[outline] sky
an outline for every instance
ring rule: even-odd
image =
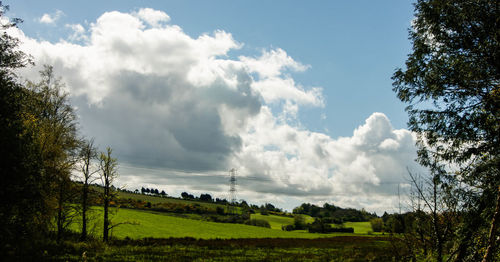
[[[79,117],[81,136],[94,137],[101,150],[110,145],[120,164],[118,184],[129,189],[155,187],[175,197],[184,191],[194,194],[209,193],[214,197],[229,198],[229,169],[237,169],[237,198],[256,204],[269,203],[290,210],[304,202],[320,204],[327,202],[343,207],[363,208],[380,214],[397,210],[401,197],[397,194],[408,188],[407,170],[423,172],[416,162],[415,136],[406,129],[407,114],[392,89],[391,77],[396,68],[402,67],[411,48],[407,33],[413,16],[412,1],[391,0],[383,1],[91,1],[42,1],[16,0],[3,2],[11,7],[6,16],[24,19],[18,29],[9,31],[21,40],[21,49],[33,56],[36,65],[19,71],[21,78],[37,79],[37,73],[44,64],[52,65],[62,80]]]

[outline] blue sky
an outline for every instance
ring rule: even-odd
[[[105,12],[115,10],[127,12],[143,7],[149,7],[165,11],[171,18],[173,23],[180,25],[187,34],[195,36],[218,29],[230,32],[237,41],[244,43],[244,48],[238,54],[257,54],[262,48],[277,47],[282,48],[297,61],[312,66],[309,70],[294,75],[294,79],[307,86],[318,86],[323,88],[326,101],[325,108],[305,108],[301,113],[302,123],[311,129],[325,132],[325,127],[332,136],[350,136],[355,128],[359,125],[373,112],[382,112],[388,116],[395,128],[402,128],[406,127],[407,115],[404,111],[404,105],[397,99],[392,91],[392,82],[390,78],[396,67],[402,67],[410,48],[408,30],[413,14],[413,1],[264,1],[68,1],[33,1],[18,0],[4,2],[11,5],[10,15],[21,17],[26,21],[20,26],[26,34],[51,41],[56,41],[69,35],[68,29],[38,23],[37,19],[46,13],[51,14],[59,10],[63,11],[60,22],[69,24],[91,22]],[[327,118],[321,120],[321,114],[325,114]]]
[[[36,61],[54,63],[68,86],[79,112],[85,136],[95,136],[100,144],[112,144],[123,161],[127,186],[164,185],[172,192],[177,192],[190,183],[151,174],[134,175],[133,167],[156,172],[160,170],[195,171],[205,174],[225,170],[232,165],[241,165],[241,176],[255,177],[285,183],[260,192],[256,187],[241,185],[242,197],[259,202],[274,202],[287,208],[301,202],[321,203],[327,201],[378,211],[390,209],[395,200],[394,181],[404,182],[402,169],[413,165],[414,149],[406,127],[407,115],[392,90],[391,76],[395,69],[402,66],[411,48],[407,33],[413,16],[413,1],[114,1],[17,1],[3,1],[12,7],[7,16],[25,19],[20,27],[28,44],[24,49],[34,55]],[[186,111],[187,124],[168,128],[168,135],[150,133],[151,147],[124,144],[136,137],[136,133],[124,134],[123,139],[101,134],[130,128],[123,121],[104,119],[103,112],[125,111],[120,103],[130,98],[115,101],[95,94],[119,92],[111,87],[90,93],[91,86],[79,85],[87,71],[71,68],[73,61],[83,61],[82,57],[68,59],[76,51],[68,51],[65,58],[56,50],[88,50],[82,47],[98,47],[92,38],[106,12],[117,11],[144,23],[141,33],[148,30],[147,19],[138,14],[145,8],[163,12],[163,28],[177,26],[183,31],[177,37],[197,39],[203,34],[229,46],[213,56],[223,64],[244,64],[244,75],[251,80],[244,97],[236,96],[214,82],[203,82],[211,88],[211,95],[195,92],[191,98],[208,107],[199,111],[192,109]],[[172,79],[172,71],[165,71],[163,77],[153,81],[150,74],[133,73],[117,79],[128,79],[126,86],[138,79],[151,81],[150,93]],[[297,143],[268,141],[263,138],[278,129],[301,140]],[[272,75],[266,69],[266,57],[274,57],[280,61],[279,73]],[[189,186],[193,192],[224,192],[224,187],[215,185],[204,187]],[[290,83],[288,91],[277,94],[271,92],[274,82],[269,79]],[[186,157],[154,146],[163,143],[170,147],[178,145],[187,152]],[[396,173],[389,175],[376,161],[394,161]],[[228,96],[247,105],[226,108]],[[151,111],[161,119],[163,115],[152,109],[129,119],[143,119]],[[163,43],[166,50],[155,53],[157,57],[170,56],[168,41]],[[240,127],[231,130],[226,121],[243,120]],[[136,148],[155,153],[158,159],[138,154]],[[166,100],[161,103],[166,108],[186,108],[186,105],[175,105]],[[301,186],[309,176],[314,177],[314,187]],[[342,183],[361,184],[350,190],[339,187]],[[383,204],[369,201],[375,197],[391,199]],[[168,91],[171,96],[179,95],[179,83],[175,88]],[[217,36],[217,32],[230,33],[231,39]],[[76,38],[75,29],[72,25],[80,25],[82,29]],[[51,23],[41,21],[44,14],[53,19]],[[128,28],[119,40],[126,44]],[[23,73],[27,77],[33,77],[34,68]],[[225,75],[236,73],[222,66]],[[124,18],[108,15],[108,21]],[[119,69],[101,77],[124,72]],[[194,132],[192,128],[206,130],[203,134]],[[277,168],[290,168],[287,172],[277,172]],[[366,192],[358,198],[358,188]],[[210,144],[211,140],[218,141],[216,148]],[[136,85],[128,89],[137,94]],[[259,150],[252,147],[253,142],[259,144]],[[309,148],[314,148],[315,156],[310,155]],[[292,174],[299,166],[302,173]],[[321,161],[316,159],[318,155],[326,157]],[[327,180],[331,187],[322,187]],[[101,57],[104,62],[113,60]],[[172,143],[166,140],[175,137]],[[212,152],[205,147],[215,148]],[[140,161],[141,156],[148,160]]]

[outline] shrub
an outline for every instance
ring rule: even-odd
[[[225,211],[223,207],[218,207],[220,206],[216,207],[216,213],[219,215],[224,215],[225,213]]]
[[[249,225],[263,227],[267,228],[271,228],[271,227],[268,221],[260,219],[250,219],[244,222],[246,223],[243,224]]]
[[[295,229],[294,225],[283,225],[282,228],[283,231],[291,231],[295,230]]]
[[[370,222],[373,232],[381,232],[384,224],[382,219],[380,218],[373,218],[375,219],[371,219]]]
[[[306,229],[305,217],[299,214],[294,216],[294,228],[297,230]]]
[[[346,227],[342,228],[333,228],[328,232],[335,232],[350,233],[354,233],[354,228],[350,227]]]

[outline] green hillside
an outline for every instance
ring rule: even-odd
[[[276,229],[281,230],[281,226],[292,224],[294,223],[294,219],[291,217],[278,216],[274,215],[270,215],[252,214],[251,217],[253,219],[260,219],[268,221],[272,229]],[[342,225],[345,227],[352,227],[355,234],[367,234],[372,231],[370,222],[346,222]],[[302,215],[305,217],[306,223],[312,223],[315,219],[311,217],[306,215]],[[332,224],[333,228],[338,225]],[[372,234],[377,234],[376,232]]]
[[[170,216],[163,213],[145,211],[129,209],[119,209],[117,213],[113,216],[113,223],[131,222],[136,224],[123,224],[113,229],[112,234],[113,237],[122,238],[128,237],[134,239],[149,237],[161,238],[178,237],[190,237],[208,239],[219,238],[223,239],[236,238],[310,238],[329,237],[337,235],[350,235],[348,234],[313,234],[302,232],[287,232],[279,230],[239,224],[221,223],[217,223]],[[96,236],[100,236],[102,229],[102,222],[101,218],[102,208],[95,206],[93,216],[99,217],[93,221],[95,226],[90,225]],[[79,232],[78,223],[75,223],[72,229]],[[276,221],[274,226],[286,220],[279,221],[276,217],[272,217]]]
[[[281,230],[282,226],[289,225],[294,223],[294,218],[292,217],[279,216],[275,215],[270,215],[252,214],[251,217],[253,219],[260,219],[268,221],[271,226],[272,229],[277,229]],[[312,223],[315,219],[307,215],[302,215],[305,219],[306,224],[307,223]]]
[[[346,227],[353,227],[354,229],[354,233],[357,234],[368,234],[368,232],[373,232],[370,222],[345,222],[344,225]],[[379,234],[377,233],[372,233],[375,234]]]
[[[121,199],[126,199],[130,198],[131,199],[140,200],[145,202],[149,202],[153,204],[164,203],[170,203],[190,205],[197,204],[201,206],[214,209],[218,207],[224,207],[227,213],[227,205],[210,202],[206,202],[197,200],[188,200],[171,197],[161,197],[148,195],[131,193],[123,191],[119,191],[118,196]],[[239,212],[240,208],[236,206],[236,212]]]

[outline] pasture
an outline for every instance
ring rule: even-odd
[[[290,232],[282,231],[280,225],[278,230],[277,225],[288,220],[282,219],[278,216],[269,216],[268,218],[274,221],[274,228],[265,228],[240,224],[222,223],[218,223],[171,216],[166,213],[121,208],[123,209],[111,208],[114,214],[111,216],[113,224],[124,223],[116,227],[111,230],[112,237],[120,239],[127,237],[133,239],[139,239],[148,237],[161,238],[175,237],[176,238],[189,237],[201,239],[213,239],[217,238],[221,239],[242,238],[314,238],[329,237],[339,235],[345,236],[354,234],[339,233],[331,234],[314,234],[303,232],[292,231]],[[95,219],[89,226],[92,230],[94,236],[99,237],[102,230],[102,207],[94,207],[92,212]],[[79,232],[79,223],[75,223],[72,227],[73,231]]]

